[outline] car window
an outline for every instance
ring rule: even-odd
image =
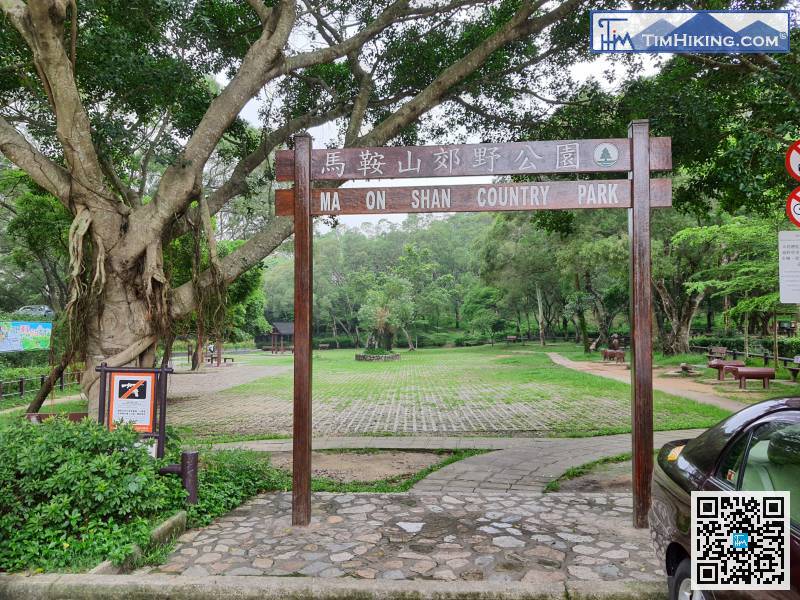
[[[717,472],[717,478],[729,484],[734,489],[738,487],[740,471],[745,451],[746,451],[750,434],[746,433],[738,438],[730,447],[720,463]]]
[[[753,432],[752,439],[740,479],[740,489],[747,491],[790,491],[790,520],[800,523],[800,422],[772,421],[758,426]]]

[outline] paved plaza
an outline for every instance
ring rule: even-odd
[[[647,530],[635,530],[631,524],[631,497],[627,494],[469,494],[455,493],[364,494],[313,494],[313,517],[309,528],[291,528],[291,495],[283,492],[259,496],[205,528],[185,533],[164,565],[139,570],[135,574],[166,573],[197,577],[213,575],[250,576],[309,576],[325,578],[353,577],[362,579],[515,582],[551,584],[572,581],[664,581],[664,574],[652,551]]]
[[[330,351],[314,353],[313,428],[315,436],[383,435],[441,435],[450,436],[491,434],[537,436],[568,434],[575,432],[622,431],[630,428],[630,388],[623,381],[631,375],[624,365],[616,365],[621,381],[607,381],[555,364],[544,352],[499,345],[493,348],[461,348],[403,353],[400,362],[384,364],[355,363],[352,351]],[[237,355],[237,367],[210,368],[203,375],[175,375],[170,388],[169,419],[172,424],[191,427],[196,434],[292,434],[292,379],[291,356]],[[703,416],[703,406],[656,391],[654,409],[655,423],[678,420],[687,427],[713,422]]]

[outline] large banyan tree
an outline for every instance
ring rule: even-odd
[[[168,335],[173,321],[193,313],[208,290],[226,284],[259,262],[292,234],[292,220],[265,215],[246,241],[224,257],[213,252],[212,221],[234,203],[251,197],[269,198],[272,151],[291,142],[294,133],[330,122],[339,127],[339,143],[350,146],[416,143],[452,131],[468,133],[469,116],[493,106],[507,110],[520,101],[519,91],[536,89],[544,81],[564,81],[566,67],[587,51],[589,2],[514,0],[188,0],[0,0],[0,153],[71,211],[69,317],[79,356],[87,364],[82,384],[94,415],[97,399],[95,366],[103,360],[113,366],[153,366],[158,342]],[[191,281],[171,290],[164,266],[164,249],[178,237],[206,237],[212,265],[195,273]],[[249,103],[259,117],[260,129],[246,123],[240,115]]]

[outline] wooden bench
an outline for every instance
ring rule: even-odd
[[[728,367],[739,382],[739,388],[743,390],[746,389],[746,382],[748,379],[761,380],[764,389],[769,389],[769,381],[775,378],[775,369],[764,367]]]
[[[747,365],[744,361],[736,360],[732,360],[712,359],[707,365],[709,368],[713,368],[717,370],[717,378],[719,381],[723,381],[725,377],[725,372],[730,372],[724,368],[727,367],[743,367]]]
[[[706,355],[710,361],[711,360],[716,359],[725,360],[728,352],[726,347],[715,347],[713,346],[709,348],[709,352]]]
[[[800,356],[794,356],[793,361],[795,366],[791,367],[786,367],[790,374],[791,378],[793,382],[797,382],[797,377],[800,370]]]
[[[519,337],[511,335],[513,336],[506,336],[506,343],[516,343]]]
[[[324,343],[326,344],[321,343],[318,345],[318,349],[321,350],[326,350],[330,349],[330,344]]]
[[[226,363],[230,361],[231,363],[235,362],[234,359],[234,357],[223,357],[223,363]]]

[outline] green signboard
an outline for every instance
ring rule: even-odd
[[[49,349],[52,329],[52,322],[12,321],[0,321],[0,352],[15,352],[31,350]]]

